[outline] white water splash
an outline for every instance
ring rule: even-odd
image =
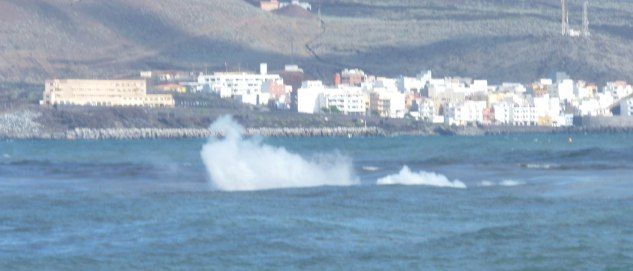
[[[513,186],[519,186],[524,184],[523,182],[512,180],[504,180],[499,183],[500,186],[512,187]]]
[[[407,166],[404,166],[401,171],[397,174],[390,175],[380,179],[377,182],[378,185],[421,185],[441,187],[457,188],[464,189],[468,187],[462,182],[458,180],[450,181],[446,176],[430,172],[421,171],[416,173],[411,171]]]
[[[340,155],[327,155],[316,161],[308,161],[299,155],[291,153],[283,148],[265,145],[257,138],[242,138],[243,128],[229,116],[218,119],[211,127],[212,130],[220,132],[225,136],[221,139],[211,138],[201,151],[201,156],[209,175],[211,184],[217,189],[224,191],[249,191],[289,188],[327,186],[346,186],[358,184],[358,179],[354,176],[350,160]]]

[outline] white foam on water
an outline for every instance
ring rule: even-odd
[[[510,187],[524,185],[525,183],[518,181],[507,179],[508,180],[503,180],[497,183],[490,181],[484,180],[479,183],[478,186],[483,187],[492,187],[497,186]]]
[[[259,138],[242,138],[243,128],[229,116],[220,118],[209,127],[225,136],[221,138],[212,138],[202,147],[201,156],[206,167],[211,185],[216,189],[224,191],[248,191],[325,186],[344,186],[355,185],[359,183],[353,172],[351,160],[337,154],[324,155],[317,160],[308,160],[283,148],[263,144]]]
[[[364,166],[361,168],[365,171],[372,172],[377,171],[381,168],[374,166]]]
[[[377,183],[379,185],[420,185],[440,187],[456,188],[463,189],[468,187],[462,182],[458,180],[450,181],[446,176],[439,174],[431,172],[419,171],[421,172],[413,172],[407,167],[409,166],[404,166],[399,173],[387,176],[378,180]]]
[[[524,183],[519,181],[513,180],[507,179],[509,180],[504,180],[499,183],[500,186],[504,186],[508,187],[517,186],[523,185]]]
[[[541,163],[529,163],[524,165],[524,167],[528,169],[550,169],[558,167],[558,165],[557,164]]]

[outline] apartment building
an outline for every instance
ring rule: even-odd
[[[262,90],[264,83],[268,82],[280,85],[283,85],[283,80],[279,74],[268,74],[268,67],[264,62],[260,66],[260,73],[236,72],[219,72],[209,75],[201,74],[198,78],[198,84],[205,90],[217,94],[222,98],[233,98],[249,104],[258,105],[266,105],[270,96],[268,93],[263,93]]]
[[[43,98],[40,102],[41,105],[65,105],[88,106],[103,106],[116,107],[135,106],[158,107],[175,107],[175,101],[172,95],[168,94],[147,94],[147,84],[145,80],[91,80],[69,79],[55,79],[45,81],[45,89],[43,94]]]

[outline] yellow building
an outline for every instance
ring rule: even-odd
[[[40,102],[41,105],[67,105],[90,106],[108,106],[112,107],[125,106],[168,107],[175,107],[175,101],[172,95],[168,94],[147,94],[147,84],[145,80],[64,80],[46,80],[43,98]]]
[[[187,91],[187,87],[182,85],[176,84],[164,84],[160,85],[157,85],[152,88],[153,90],[167,92],[186,93]]]

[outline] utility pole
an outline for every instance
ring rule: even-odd
[[[568,9],[567,0],[561,0],[561,7],[562,11],[561,20],[562,35],[566,37],[569,33],[569,24]]]
[[[588,37],[590,36],[589,28],[588,9],[589,1],[585,1],[583,5],[583,36]]]
[[[293,65],[294,63],[294,37],[291,37],[291,42],[290,40],[291,46],[291,61]]]

